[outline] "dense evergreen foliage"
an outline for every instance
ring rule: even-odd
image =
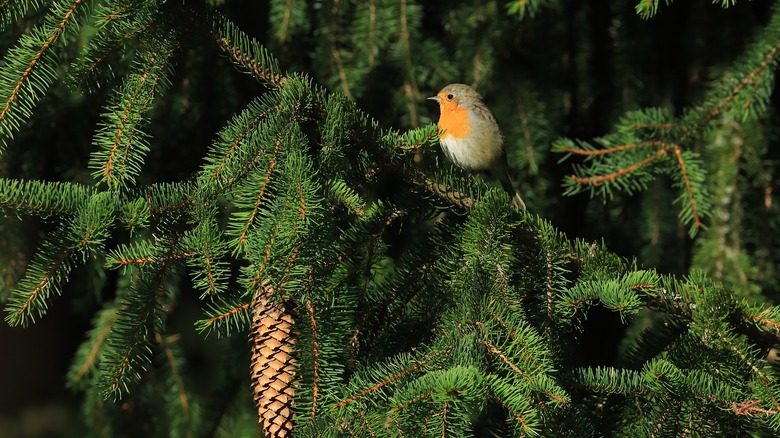
[[[660,2],[494,1],[336,0],[296,1],[0,0],[0,114],[1,298],[6,325],[27,327],[49,316],[51,306],[65,306],[74,320],[92,321],[64,379],[83,402],[80,426],[89,436],[581,436],[776,435],[780,429],[780,387],[773,348],[780,342],[780,308],[772,306],[780,290],[780,224],[774,75],[780,52],[780,2]],[[424,99],[452,81],[471,84],[482,93],[501,125],[514,178],[518,181],[529,211],[516,212],[496,183],[464,174],[440,156],[435,108]],[[22,352],[6,351],[6,360],[23,360]]]

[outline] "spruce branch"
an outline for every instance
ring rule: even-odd
[[[307,301],[306,308],[309,316],[312,338],[313,375],[312,376],[312,403],[310,416],[308,421],[314,421],[317,413],[319,391],[320,389],[320,352],[316,316],[315,309],[311,301]]]
[[[115,269],[134,266],[148,268],[155,268],[165,264],[171,261],[192,258],[199,256],[199,253],[190,253],[179,249],[177,244],[167,241],[162,241],[151,243],[147,240],[140,240],[132,244],[126,245],[121,245],[115,249],[110,250],[106,258],[106,267]]]
[[[0,139],[0,154],[5,147],[8,140],[12,139],[14,134],[31,116],[37,103],[56,78],[56,54],[51,53],[65,32],[76,32],[79,26],[76,11],[88,7],[89,2],[84,0],[76,0],[68,2],[58,0],[54,2],[42,26],[37,26],[28,34],[22,36],[15,47],[5,55],[0,78]]]
[[[418,396],[408,400],[401,404],[394,407],[393,410],[396,412],[402,411],[404,409],[416,403],[423,401],[434,394],[432,389],[431,391],[425,392]]]
[[[264,174],[262,176],[261,183],[257,191],[256,198],[250,208],[246,219],[237,229],[238,235],[235,239],[234,246],[238,249],[245,247],[247,235],[258,213],[262,203],[272,175],[277,165],[277,159],[280,149],[282,143],[287,132],[282,130],[278,135],[274,144],[271,156]]]
[[[69,222],[62,223],[48,235],[30,263],[24,277],[8,299],[6,321],[12,325],[26,325],[35,321],[35,317],[41,317],[48,311],[48,304],[53,294],[60,295],[63,282],[67,281],[71,269],[79,263],[84,263],[89,256],[103,246],[113,223],[112,216],[114,209],[113,200],[108,193],[100,193],[90,197],[88,201]]]
[[[95,145],[99,148],[91,157],[90,166],[94,170],[93,175],[98,182],[105,182],[109,188],[125,187],[133,185],[136,177],[141,171],[145,154],[150,150],[147,136],[141,129],[148,121],[147,113],[151,110],[154,99],[165,87],[169,73],[170,59],[178,48],[178,43],[174,35],[157,35],[151,50],[141,55],[136,72],[126,77],[123,87],[115,93],[104,114],[104,121],[94,140]]]
[[[768,417],[776,416],[780,412],[774,409],[765,409],[760,407],[762,400],[746,400],[739,402],[732,402],[731,408],[719,408],[719,409],[732,411],[736,415],[749,417],[753,418]]]
[[[535,434],[535,429],[538,425],[538,418],[536,414],[536,410],[530,408],[530,405],[527,403],[519,408],[506,402],[507,398],[519,399],[523,399],[518,393],[514,392],[505,385],[500,386],[494,385],[491,390],[494,399],[500,403],[502,407],[506,409],[511,416],[515,423],[515,430],[520,434],[531,436]]]
[[[752,90],[744,98],[744,102],[737,108],[744,111],[756,103],[757,94],[762,86],[766,85],[766,78],[774,68],[777,62],[777,57],[780,52],[780,40],[771,45],[764,55],[753,69],[746,73],[740,78],[728,76],[725,80],[726,84],[736,82],[726,93],[704,107],[701,112],[704,116],[699,122],[700,125],[717,118],[734,105],[735,101],[740,99],[742,92],[748,89]],[[780,18],[774,16],[773,20],[780,20]],[[768,26],[776,26],[779,24],[773,23]],[[760,50],[760,46],[752,50]],[[770,28],[769,31],[778,32]],[[779,12],[774,12],[776,16]]]
[[[577,372],[576,383],[572,385],[578,389],[582,389],[590,392],[614,394],[629,395],[644,395],[649,392],[649,388],[645,385],[643,377],[639,372],[630,370],[602,367],[579,369]]]
[[[201,299],[222,295],[227,289],[230,275],[229,264],[227,260],[227,244],[223,238],[223,234],[215,219],[218,213],[216,208],[210,207],[194,214],[197,223],[194,228],[184,233],[181,242],[182,247],[185,253],[197,254],[197,256],[185,259],[188,266],[192,268],[193,287],[201,291]]]
[[[173,273],[174,267],[170,261],[161,266],[157,271],[143,273],[121,298],[117,317],[107,339],[103,362],[106,366],[100,368],[100,375],[97,383],[105,399],[119,400],[129,393],[134,385],[138,384],[152,364],[152,342],[154,334],[163,330],[162,308],[163,308],[169,280]]]
[[[153,2],[131,1],[121,0],[98,4],[92,16],[95,24],[100,30],[96,37],[90,39],[78,57],[71,65],[69,75],[72,82],[77,86],[82,86],[88,91],[94,91],[106,82],[114,77],[114,72],[111,68],[110,61],[112,57],[125,58],[133,56],[134,51],[128,54],[125,50],[129,44],[140,44],[139,39],[153,29],[159,19],[159,11]]]
[[[103,19],[104,21],[109,22],[116,19],[121,16],[126,14],[132,7],[136,5],[141,2],[133,1],[125,2],[120,0],[119,5],[113,4],[108,6],[112,8],[104,12]],[[116,6],[120,6],[117,10]]]
[[[470,210],[474,205],[474,200],[468,195],[452,189],[446,185],[432,178],[421,171],[413,172],[415,180],[431,193],[437,197],[462,210]]]
[[[375,262],[377,239],[380,234],[372,234],[368,236],[368,240],[363,258],[360,262],[363,266],[358,274],[361,278],[357,298],[357,308],[363,307],[367,296],[369,282],[373,277],[372,272]],[[355,326],[350,345],[350,354],[354,357],[357,351],[359,342],[359,338],[364,327],[365,322],[370,315],[370,312],[365,312],[361,318]]]
[[[44,1],[42,0],[0,0],[0,31],[5,31],[9,25],[17,22],[25,16],[31,8],[34,10],[40,9]]]
[[[256,40],[248,36],[239,29],[229,20],[217,12],[211,11],[207,19],[210,23],[210,32],[221,51],[226,53],[238,67],[251,74],[258,80],[267,84],[271,87],[278,89],[283,87],[286,83],[288,78],[281,72],[276,59]]]
[[[278,113],[281,108],[277,103],[267,98],[260,98],[252,101],[239,115],[233,117],[226,127],[221,130],[218,136],[219,140],[215,142],[206,157],[200,179],[208,184],[218,183],[222,186],[229,186],[232,182],[241,178],[245,172],[238,172],[235,167],[237,163],[244,161],[247,154],[251,154],[255,144],[254,135],[263,135],[256,132],[263,121],[273,114]]]
[[[780,340],[780,309],[773,306],[763,306],[757,307],[744,305],[744,309],[740,314],[747,324],[768,336],[774,341]]]
[[[158,219],[168,216],[175,215],[180,215],[182,211],[191,208],[196,202],[197,198],[198,186],[188,181],[183,182],[165,183],[158,183],[147,185],[143,187],[131,190],[129,198],[135,200],[142,200],[147,205],[147,209],[149,213],[153,218]]]
[[[265,269],[269,264],[271,257],[271,251],[275,243],[281,229],[282,222],[280,221],[276,223],[276,224],[272,232],[268,237],[268,241],[263,252],[262,251],[263,256],[262,260],[257,265],[257,269],[251,281],[249,288],[251,290],[256,290],[261,283]]]
[[[566,405],[572,400],[566,392],[545,375],[552,369],[550,365],[546,364],[543,371],[539,368],[531,371],[527,368],[534,368],[533,363],[528,361],[528,346],[524,345],[518,350],[515,345],[503,342],[497,346],[488,337],[482,340],[488,352],[499,359],[511,373],[511,377],[501,376],[508,381],[513,381],[515,375],[522,379],[518,384],[523,385],[531,392],[539,392],[546,395],[552,401],[559,404]],[[532,349],[541,352],[543,348],[540,343],[541,337],[526,327],[524,335],[526,339],[533,343]],[[500,365],[495,369],[500,370]]]
[[[342,205],[346,207],[348,211],[352,213],[358,217],[362,217],[366,215],[366,201],[352,188],[343,180],[339,179],[331,179],[328,184],[328,195],[334,198],[334,204],[338,205]]]
[[[24,212],[46,218],[56,214],[65,215],[74,214],[88,202],[92,192],[90,188],[79,184],[28,180],[0,179],[0,206]]]
[[[301,15],[299,6],[293,9],[292,0],[284,0],[282,1],[275,1],[271,2],[272,10],[272,16],[271,23],[278,24],[278,26],[275,33],[279,42],[284,43],[287,39],[290,32],[291,22],[291,18],[294,14],[293,10],[299,11],[297,15]],[[281,20],[277,19],[281,15]]]
[[[587,305],[595,301],[600,301],[604,307],[619,312],[622,319],[626,316],[636,316],[642,304],[638,295],[637,290],[647,291],[660,281],[658,275],[652,271],[634,271],[616,280],[593,280],[579,282],[567,290],[561,298],[558,306],[560,314],[571,317],[574,313],[583,311]]]
[[[655,319],[655,323],[644,329],[626,350],[619,356],[617,364],[623,368],[635,370],[641,368],[641,366],[651,358],[655,357],[665,351],[687,331],[688,327],[684,320],[672,314],[664,314],[662,317]]]
[[[40,256],[33,258],[25,276],[9,298],[6,308],[6,321],[11,325],[26,325],[35,321],[35,316],[42,316],[47,309],[47,302],[52,292],[60,294],[60,284],[65,281],[74,261],[73,248],[57,248],[54,242],[48,241],[42,247],[53,251],[56,256],[47,259],[52,252],[47,252],[47,256]]]
[[[329,18],[329,23],[327,27],[326,40],[333,64],[333,68],[335,68],[341,92],[352,101],[354,97],[350,89],[350,82],[346,74],[345,65],[339,43],[338,33],[339,29],[338,9],[336,4],[332,4],[328,10]]]
[[[169,377],[172,382],[172,386],[173,390],[167,396],[170,400],[168,405],[172,411],[169,416],[172,423],[171,429],[181,436],[190,438],[194,436],[197,429],[196,422],[197,408],[190,397],[190,393],[187,388],[182,370],[182,362],[181,353],[174,343],[180,338],[180,335],[170,335],[164,336],[157,332],[154,335],[156,344],[162,348]]]
[[[651,18],[656,15],[661,0],[639,0],[635,8],[636,13],[643,19],[647,19]],[[667,5],[671,1],[666,0]]]
[[[81,345],[76,353],[76,357],[71,366],[68,373],[68,384],[73,387],[78,387],[83,386],[92,376],[96,371],[103,354],[106,340],[118,315],[118,309],[115,303],[111,303],[102,310],[98,312],[92,322],[92,328],[88,334],[87,338]]]
[[[194,254],[186,253],[177,253],[175,254],[167,254],[161,257],[152,257],[144,256],[135,258],[131,258],[118,256],[114,256],[110,262],[113,267],[122,267],[130,265],[137,265],[156,264],[165,263],[172,260],[189,258],[195,256]]]
[[[443,255],[438,251],[431,254],[427,260],[423,260],[416,269],[406,275],[404,281],[390,290],[383,299],[374,301],[370,306],[366,306],[360,317],[356,322],[351,345],[353,354],[358,345],[361,334],[368,328],[369,322],[373,322],[372,328],[379,329],[390,326],[401,317],[404,308],[422,292],[422,285],[417,284],[436,267],[436,262]]]
[[[554,146],[554,151],[572,155],[582,156],[589,166],[575,165],[575,172],[564,181],[567,196],[587,190],[592,194],[597,192],[605,197],[611,196],[613,190],[622,190],[630,193],[645,189],[655,173],[668,172],[675,178],[675,185],[683,190],[677,201],[683,206],[679,215],[684,223],[690,224],[689,232],[692,237],[702,228],[702,216],[709,214],[711,203],[710,196],[704,185],[704,170],[697,154],[683,148],[684,142],[690,141],[691,129],[682,124],[661,122],[666,116],[664,112],[648,111],[628,114],[620,124],[629,127],[628,135],[619,129],[616,133],[595,140],[603,147],[597,148],[585,142],[575,143],[567,139],[559,140]]]
[[[282,22],[279,26],[279,42],[284,43],[285,39],[286,40],[290,25],[290,15],[292,15],[291,8],[292,10],[292,0],[286,0],[284,7],[284,13],[282,16]],[[280,2],[274,2],[274,4],[278,4]]]
[[[739,357],[743,363],[745,365],[758,377],[763,387],[771,399],[772,405],[780,412],[780,405],[778,401],[778,397],[775,397],[773,390],[770,386],[770,378],[754,364],[752,360],[748,357],[740,346],[725,335],[720,332],[717,336],[717,341],[723,343]]]
[[[453,424],[446,424],[447,429],[463,427],[459,424],[468,423],[469,411],[484,398],[484,375],[477,367],[465,365],[454,365],[446,368],[432,371],[411,381],[401,389],[393,394],[389,401],[389,405],[402,407],[390,412],[388,420],[394,420],[399,433],[403,433],[403,429],[415,425],[415,414],[420,413],[420,408],[424,408],[446,412],[446,421],[433,415],[426,422],[426,426],[441,427],[446,426],[434,423],[440,421]],[[386,431],[389,424],[385,424]],[[415,430],[420,430],[419,425]]]
[[[510,327],[508,322],[505,322],[501,315],[500,315],[490,307],[497,306],[495,302],[491,302],[491,306],[486,310],[491,319],[485,324],[498,323],[499,327],[503,330],[505,335],[508,335],[512,342],[519,346],[523,357],[528,360],[533,367],[536,373],[544,372],[542,365],[544,362],[544,358],[537,358],[537,353],[533,352],[539,348],[538,341],[533,340],[537,335],[529,333],[530,327],[521,323],[519,327]]]
[[[636,289],[640,298],[647,308],[662,311],[675,318],[678,324],[688,325],[694,318],[694,312],[706,301],[701,292],[693,296],[690,295],[688,283],[666,276],[662,276],[658,283],[646,285],[640,289]],[[723,299],[729,308],[736,307],[735,312],[729,315],[727,320],[732,328],[737,330],[755,342],[766,345],[780,344],[780,334],[772,318],[779,312],[773,307],[764,309],[760,311],[746,304],[738,305],[728,293]],[[701,290],[712,290],[712,286]]]
[[[533,378],[526,373],[519,367],[510,360],[505,354],[489,341],[485,340],[484,342],[489,352],[493,354],[499,358],[502,362],[514,372],[516,373],[525,380],[529,382],[533,382]]]
[[[538,0],[514,0],[506,3],[507,14],[515,15],[520,19],[533,18],[540,8],[551,3],[550,1]]]
[[[196,322],[196,327],[199,332],[208,334],[216,332],[218,336],[228,337],[234,332],[242,332],[248,329],[250,322],[249,314],[252,303],[245,298],[231,296],[228,298],[218,298],[215,304],[208,305],[207,318]]]
[[[596,186],[609,181],[614,181],[621,177],[632,173],[649,164],[657,159],[666,155],[668,151],[665,149],[659,149],[653,154],[639,161],[618,169],[612,173],[604,175],[600,175],[595,177],[580,177],[575,174],[570,176],[571,180],[579,184]],[[612,148],[613,150],[625,150],[625,147],[621,146],[622,147]]]
[[[653,17],[657,14],[661,0],[639,0],[635,8],[636,13],[643,19],[649,19]],[[726,8],[735,4],[737,0],[715,0],[711,3],[716,3],[720,2],[722,7]],[[672,0],[663,0],[666,5],[671,4]]]
[[[370,387],[364,389],[358,393],[344,399],[333,405],[333,409],[340,409],[359,399],[383,388],[402,378],[408,374],[413,373],[419,370],[430,362],[434,361],[438,356],[449,353],[449,349],[443,349],[423,357],[422,360],[413,360],[409,366],[401,370]]]

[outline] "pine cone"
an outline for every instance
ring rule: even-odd
[[[293,334],[294,319],[285,306],[269,299],[273,292],[272,286],[266,284],[255,299],[253,305],[250,338],[252,353],[250,368],[254,401],[258,411],[258,422],[262,424],[265,435],[270,438],[287,437],[292,435],[293,424],[292,420],[293,414],[292,407],[294,392],[293,386],[295,361],[292,355],[295,341]]]

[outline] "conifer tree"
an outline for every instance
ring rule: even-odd
[[[778,206],[773,200],[776,175],[774,74],[780,49],[780,4],[641,1],[635,6],[614,2],[423,2],[412,0],[339,0],[254,2],[117,0],[7,1],[0,4],[4,56],[0,66],[0,190],[3,279],[0,293],[6,325],[27,327],[46,317],[52,306],[70,306],[92,322],[66,373],[67,386],[82,396],[83,426],[90,436],[676,436],[680,435],[771,436],[780,432],[780,386],[771,349],[780,342],[780,309],[771,304],[778,291]],[[510,160],[530,209],[516,212],[499,186],[456,170],[438,154],[438,131],[424,97],[451,82],[468,82],[482,91],[504,130]],[[724,53],[714,57],[706,37],[679,48],[660,45],[680,13],[688,14],[690,36],[724,35]],[[619,331],[611,357],[594,357],[593,336],[613,337],[607,330]],[[665,74],[685,72],[685,81],[662,82],[648,67]],[[711,23],[735,23],[725,32]]]

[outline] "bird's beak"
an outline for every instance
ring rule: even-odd
[[[433,100],[437,102],[440,102],[441,98],[438,96],[430,96],[432,97],[428,97],[427,100]]]

